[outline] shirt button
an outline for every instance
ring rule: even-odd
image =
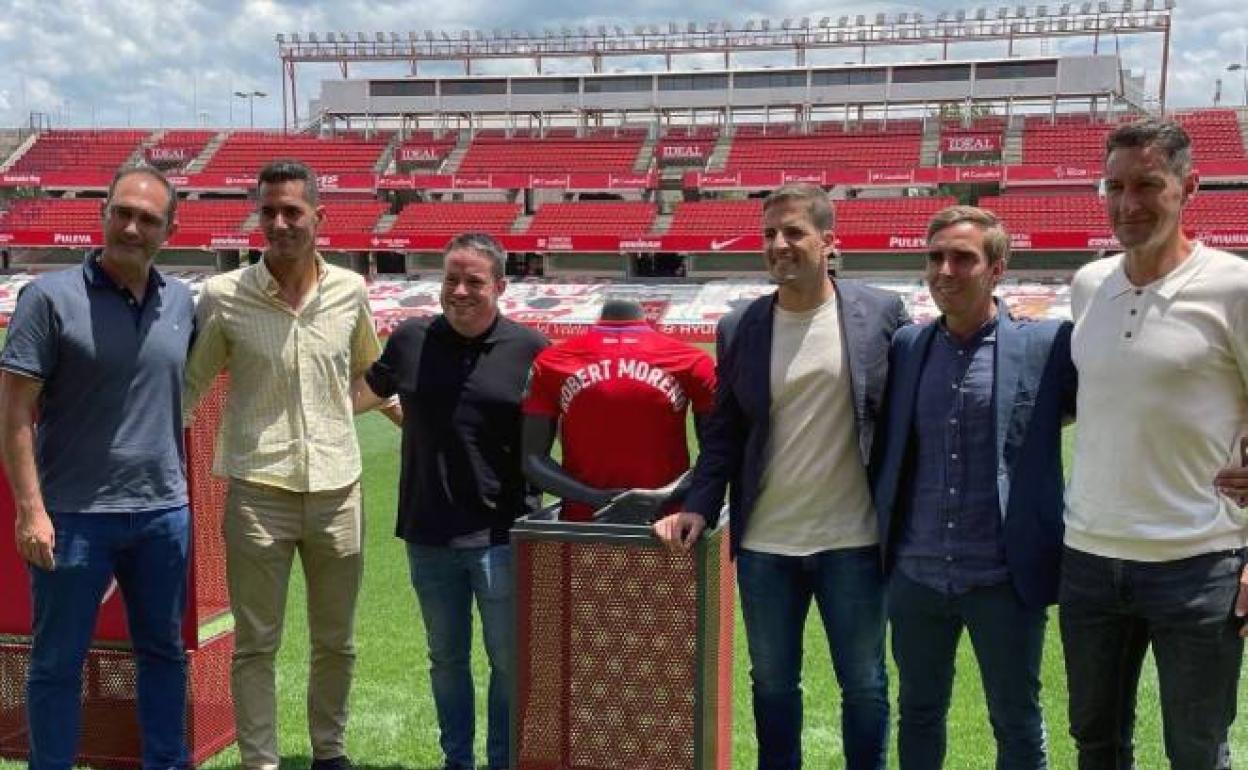
[[[1138,289],[1137,288],[1134,292],[1135,295],[1138,296],[1142,295],[1142,290]]]
[[[947,524],[947,528],[950,529],[954,529],[955,527],[955,522],[951,521],[950,520]]]
[[[1131,309],[1130,311],[1130,315],[1134,316],[1138,314],[1138,311],[1135,309]]]
[[[956,382],[952,384],[952,389],[956,391],[959,387],[958,382],[957,384]]]
[[[957,453],[952,453],[950,456],[951,459],[956,461],[959,457]]]
[[[956,425],[958,421],[957,418],[951,418],[949,422],[953,425]]]
[[[1124,336],[1128,339],[1132,338],[1132,332],[1128,331],[1129,332],[1126,332]]]
[[[950,563],[954,560],[952,556],[946,556],[945,559],[946,562]]]
[[[949,494],[953,495],[957,493],[957,489],[954,487],[950,487],[948,491],[949,491]]]

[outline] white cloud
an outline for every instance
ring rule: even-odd
[[[203,112],[213,126],[245,122],[246,104],[230,94],[235,90],[262,90],[269,96],[254,103],[258,125],[280,126],[281,73],[274,37],[278,32],[355,32],[447,30],[454,34],[463,29],[540,30],[601,25],[631,29],[637,24],[722,20],[741,22],[749,18],[798,19],[908,12],[935,13],[967,6],[954,0],[914,3],[778,0],[768,3],[751,0],[728,9],[720,2],[689,0],[675,7],[669,0],[639,0],[623,5],[602,0],[497,2],[413,3],[408,0],[121,0],[11,0],[0,23],[0,90],[8,94],[0,103],[0,124],[23,124],[29,111],[43,112],[76,125],[192,125]],[[1223,78],[1223,96],[1237,104],[1241,99],[1237,74],[1224,71],[1228,63],[1244,61],[1247,40],[1239,4],[1231,0],[1182,0],[1175,13],[1170,75],[1170,105],[1207,105],[1212,99],[1215,79]],[[1118,40],[1126,66],[1147,71],[1149,87],[1155,90],[1160,72],[1160,35]],[[301,65],[298,87],[301,113],[319,88],[319,80],[339,76],[335,66]],[[831,62],[853,57],[834,52],[821,55]],[[377,72],[379,68],[353,67],[353,72]],[[405,73],[404,64],[383,71]],[[551,62],[551,71],[568,68]]]

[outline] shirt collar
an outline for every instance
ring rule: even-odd
[[[1120,255],[1118,267],[1106,279],[1107,291],[1112,299],[1131,291],[1149,292],[1170,301],[1192,278],[1198,275],[1207,259],[1208,251],[1200,241],[1195,241],[1192,252],[1186,260],[1167,274],[1147,285],[1137,286],[1131,283],[1125,272],[1126,254]]]
[[[438,315],[432,324],[431,329],[464,346],[482,345],[496,343],[506,336],[507,328],[503,321],[502,313],[498,312],[489,327],[480,335],[476,337],[466,337],[457,332],[443,314]]]
[[[253,267],[255,278],[260,289],[270,296],[278,296],[281,290],[280,284],[268,269],[263,256]],[[317,271],[317,285],[322,284],[327,274],[327,264],[319,252],[314,252]]]
[[[612,332],[635,331],[637,332],[651,330],[650,325],[643,319],[615,320],[605,320],[599,319],[593,323],[592,328],[596,330],[610,331]]]
[[[1000,308],[997,313],[982,324],[976,332],[964,341],[958,339],[948,331],[943,314],[938,320],[937,326],[942,336],[948,343],[956,348],[974,348],[990,338],[995,339],[995,335],[1002,312]]]
[[[99,264],[103,254],[103,248],[95,248],[87,251],[84,258],[83,267],[84,276],[89,285],[98,288],[109,288],[120,291],[124,291]],[[148,287],[164,288],[165,284],[165,276],[152,266],[149,270],[148,281]]]

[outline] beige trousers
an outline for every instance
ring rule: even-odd
[[[296,551],[300,555],[305,580],[311,656],[307,695],[307,715],[313,758],[326,759],[344,755],[349,695],[355,658],[354,619],[362,572],[362,510],[359,483],[329,492],[300,493],[231,478],[229,486],[224,524],[228,588],[235,621],[236,640],[231,676],[238,745],[245,770],[277,770],[279,763],[276,726],[275,659],[281,640],[290,571]]]

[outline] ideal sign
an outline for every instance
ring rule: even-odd
[[[684,160],[688,159],[699,160],[706,158],[708,146],[703,144],[665,144],[660,147],[660,157],[664,160]]]
[[[996,134],[957,134],[942,136],[942,153],[996,153],[1001,151],[1001,136]]]
[[[192,150],[186,147],[150,147],[146,152],[149,162],[156,163],[182,163],[190,159]]]
[[[435,146],[409,146],[400,148],[399,153],[399,160],[402,162],[430,162],[439,161],[446,153],[446,149]]]

